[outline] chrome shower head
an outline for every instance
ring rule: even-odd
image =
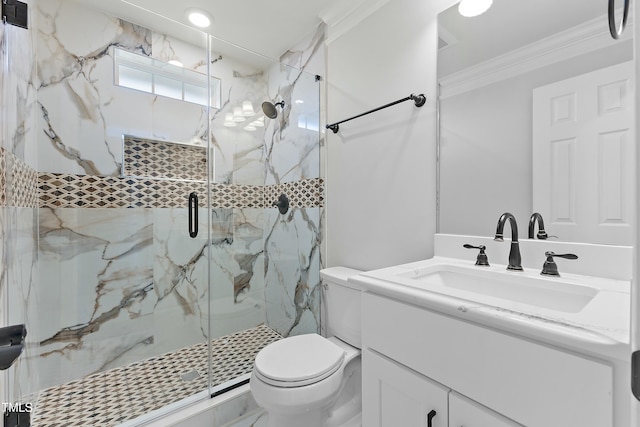
[[[274,104],[270,102],[266,101],[262,103],[262,109],[265,115],[271,119],[273,119],[277,118],[278,113],[277,112],[276,106],[279,106],[284,109],[285,105],[285,101],[281,101],[275,104]]]

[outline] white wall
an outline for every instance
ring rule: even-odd
[[[326,142],[327,157],[326,208],[327,266],[341,265],[366,270],[427,258],[433,256],[433,237],[436,226],[436,116],[435,111],[437,35],[437,14],[453,4],[455,0],[391,0],[346,33],[330,42],[327,47],[327,120],[333,123],[414,93],[426,93],[427,104],[417,109],[412,102],[406,102],[341,125],[338,135],[327,131]]]

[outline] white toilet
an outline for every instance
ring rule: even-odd
[[[339,427],[357,425],[361,411],[361,364],[360,357],[361,335],[361,290],[346,279],[357,274],[361,271],[340,267],[323,269],[320,273],[324,287],[324,297],[322,302],[323,320],[328,339],[316,334],[292,336],[273,343],[262,349],[256,357],[250,381],[251,392],[258,405],[265,409],[268,414],[268,427]]]

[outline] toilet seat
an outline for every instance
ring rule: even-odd
[[[286,338],[271,344],[260,351],[256,357],[254,364],[256,376],[266,383],[278,387],[298,387],[313,384],[323,380],[337,371],[343,363],[345,356],[345,351],[337,345],[317,334],[307,334]]]

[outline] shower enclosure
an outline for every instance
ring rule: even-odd
[[[247,379],[256,352],[281,336],[319,331],[319,281],[323,182],[320,176],[320,78],[303,70],[322,39],[321,30],[302,43],[304,49],[270,60],[166,19],[138,14],[133,18],[75,0],[29,0],[30,29],[2,26],[2,143],[0,147],[0,205],[2,325],[25,324],[28,331],[24,353],[5,374],[3,401],[32,403],[31,425],[117,425],[199,393],[214,394]],[[279,104],[276,118],[266,117],[259,106],[265,101]],[[290,205],[284,213],[274,205],[283,196]]]

